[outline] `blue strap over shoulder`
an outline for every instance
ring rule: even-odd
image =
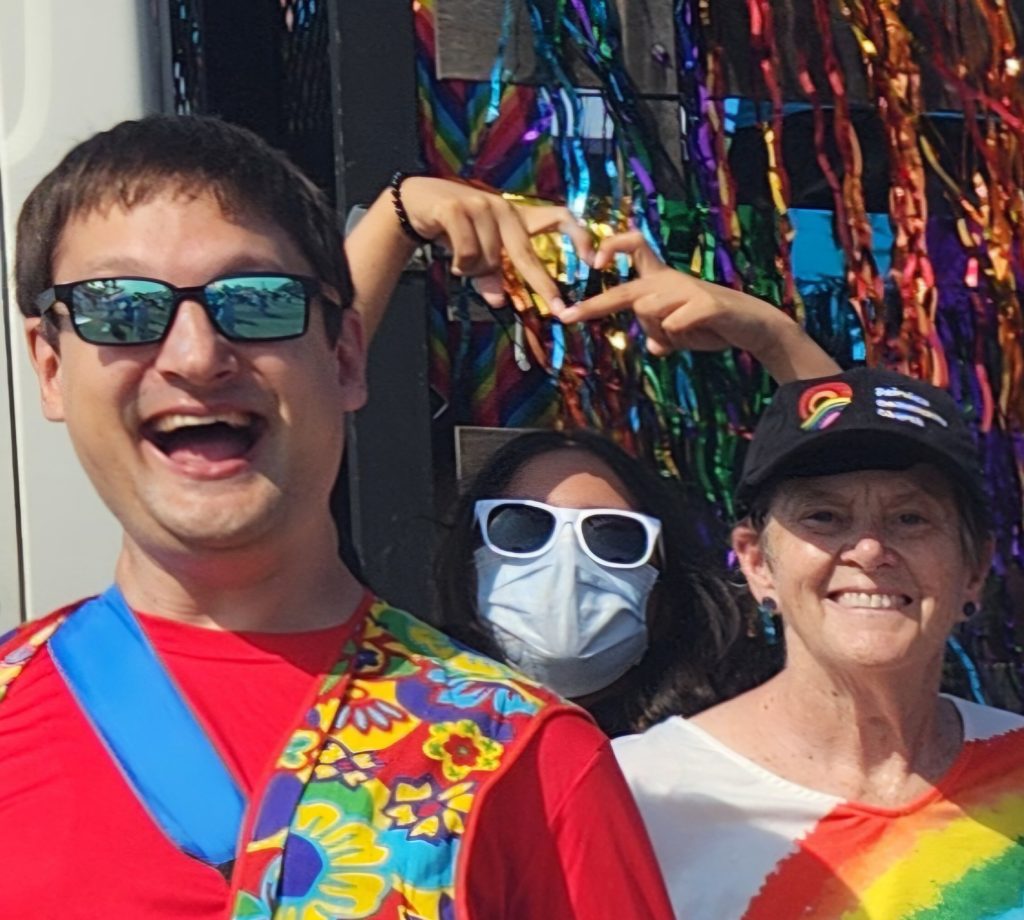
[[[137,796],[155,821],[182,851],[218,868],[234,859],[246,804],[244,795],[154,651],[116,585],[82,606],[63,623],[49,641],[51,656],[69,688]]]

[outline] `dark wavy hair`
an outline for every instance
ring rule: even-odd
[[[503,657],[486,622],[478,617],[476,607],[476,575],[473,554],[482,541],[473,517],[476,500],[507,496],[511,484],[525,464],[551,452],[574,451],[591,455],[606,465],[625,485],[636,511],[659,518],[662,524],[662,554],[659,577],[648,602],[649,647],[642,660],[615,684],[615,693],[587,707],[610,736],[639,731],[672,714],[691,715],[724,699],[724,691],[716,671],[728,648],[733,647],[745,623],[736,593],[722,577],[723,534],[706,532],[714,525],[711,513],[696,496],[685,497],[682,484],[664,478],[606,438],[590,431],[534,431],[514,438],[497,451],[456,503],[449,529],[440,546],[436,568],[440,628],[464,643],[499,660]]]
[[[323,193],[284,155],[248,129],[208,116],[155,115],[119,124],[80,143],[33,189],[22,207],[17,226],[15,262],[16,296],[20,310],[25,316],[39,315],[34,299],[53,284],[53,257],[65,226],[73,217],[116,205],[130,209],[168,191],[185,195],[213,194],[226,216],[251,216],[270,221],[287,233],[322,282],[334,288],[343,308],[351,305],[354,293],[336,212]],[[325,309],[324,319],[330,341],[336,340],[342,321],[338,310]]]

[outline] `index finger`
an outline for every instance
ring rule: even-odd
[[[503,245],[513,265],[534,292],[541,297],[554,313],[559,313],[564,307],[557,284],[535,252],[526,229],[517,211],[509,210],[499,215],[498,221]]]
[[[590,265],[595,252],[592,235],[585,222],[576,219],[567,207],[556,205],[514,205],[530,237],[539,233],[558,231],[568,236],[578,256]]]
[[[614,286],[596,295],[581,301],[558,314],[558,318],[565,323],[597,319],[625,309],[631,309],[636,300],[648,289],[642,279],[635,279]]]
[[[653,269],[664,267],[664,264],[652,249],[641,231],[633,230],[614,234],[602,240],[596,252],[594,264],[596,268],[601,269],[611,260],[612,254],[623,253],[631,255],[634,267],[638,273],[642,275]]]

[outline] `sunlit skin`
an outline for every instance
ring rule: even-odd
[[[967,601],[977,601],[983,574],[968,562],[962,545],[958,514],[948,481],[935,469],[922,465],[906,471],[868,471],[790,481],[773,501],[763,535],[738,531],[737,549],[756,597],[772,596],[782,613],[786,631],[788,667],[803,667],[806,659],[831,668],[911,668],[917,672],[937,668],[948,635]]]
[[[989,562],[990,546],[981,546],[973,556],[966,551],[961,522],[948,480],[931,466],[919,465],[904,471],[862,471],[785,482],[770,505],[766,524],[761,534],[747,522],[733,529],[733,545],[755,600],[773,599],[781,612],[786,638],[786,665],[776,677],[748,692],[697,715],[694,721],[724,744],[790,781],[847,799],[887,807],[903,806],[927,792],[950,768],[962,747],[962,727],[955,707],[938,695],[943,647],[966,602],[978,603]]]
[[[509,485],[504,496],[541,501],[559,507],[582,509],[597,508],[608,508],[620,510],[635,510],[628,491],[622,482],[606,464],[589,452],[569,449],[552,451],[536,456],[521,467]]]
[[[125,529],[116,578],[130,600],[144,608],[218,619],[218,607],[247,608],[246,625],[274,629],[319,625],[332,618],[315,603],[300,614],[276,596],[306,592],[303,579],[321,579],[320,597],[354,594],[353,581],[337,562],[335,533],[327,503],[342,451],[344,416],[364,403],[363,346],[358,317],[346,310],[338,345],[328,344],[319,302],[313,303],[308,332],[299,339],[264,343],[234,343],[217,334],[200,303],[183,301],[163,342],[137,346],[97,346],[81,341],[64,320],[55,349],[41,333],[38,320],[27,320],[26,328],[47,419],[65,421],[81,462],[101,496]],[[311,275],[311,268],[290,238],[275,224],[246,215],[226,216],[213,197],[164,193],[129,210],[116,206],[75,216],[64,227],[53,263],[55,283],[115,275],[149,276],[179,286],[201,285],[226,272],[266,270]],[[157,426],[238,416],[252,421],[245,449],[160,451],[151,434]],[[228,609],[218,622],[228,628],[242,628]],[[285,625],[274,618],[295,617]]]

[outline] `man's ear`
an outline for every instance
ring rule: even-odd
[[[342,311],[340,331],[334,349],[338,367],[338,377],[342,392],[343,406],[345,412],[356,411],[365,405],[367,397],[366,370],[366,350],[364,330],[361,316],[355,309],[347,308]]]
[[[765,597],[775,597],[775,588],[774,579],[767,553],[764,546],[764,533],[756,530],[747,520],[734,527],[732,531],[732,547],[754,599],[760,604]]]
[[[65,417],[62,378],[62,363],[57,330],[40,317],[29,317],[24,320],[24,327],[30,358],[38,380],[43,414],[49,421],[63,421]]]

